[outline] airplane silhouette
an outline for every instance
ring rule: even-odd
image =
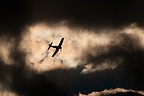
[[[50,43],[48,49],[49,51],[50,47],[56,48],[55,52],[53,53],[52,57],[54,57],[59,50],[59,49],[63,48],[61,46],[63,42],[64,38],[62,38],[58,46],[52,46],[53,41],[52,43],[51,41],[51,45]]]

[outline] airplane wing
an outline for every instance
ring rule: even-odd
[[[63,42],[64,38],[62,38],[58,46],[61,46]]]
[[[52,56],[53,58],[59,50],[57,47],[55,51]]]

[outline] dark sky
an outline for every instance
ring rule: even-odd
[[[14,48],[14,52],[10,53],[16,62],[22,65],[17,65],[8,66],[3,63],[5,62],[0,61],[1,66],[0,71],[1,80],[5,84],[8,82],[4,79],[5,77],[4,73],[10,74],[14,80],[11,87],[14,91],[27,96],[33,96],[31,95],[39,96],[41,92],[44,95],[51,94],[55,93],[55,95],[61,94],[66,95],[72,94],[68,86],[68,92],[64,93],[58,86],[54,84],[49,80],[47,80],[46,74],[49,76],[57,75],[61,75],[68,71],[72,74],[76,73],[74,71],[80,70],[79,68],[75,70],[74,69],[70,70],[55,70],[42,73],[38,74],[29,69],[25,67],[25,55],[21,51],[17,49],[17,47],[21,39],[22,30],[27,26],[35,24],[38,22],[45,22],[51,24],[55,24],[61,21],[65,20],[69,21],[69,26],[76,26],[87,28],[103,27],[107,26],[113,28],[117,28],[122,27],[128,24],[136,23],[140,26],[144,26],[144,3],[140,0],[0,0],[0,37],[4,36],[15,37],[17,41],[17,43]],[[95,62],[100,59],[104,59],[108,58],[111,60],[116,57],[124,57],[124,66],[120,66],[121,69],[115,69],[114,71],[108,70],[101,73],[96,73],[98,74],[93,73],[86,75],[81,75],[77,73],[79,75],[73,76],[76,78],[72,81],[70,80],[67,82],[73,82],[73,91],[77,93],[80,91],[87,93],[95,90],[102,90],[106,88],[113,88],[117,87],[132,88],[143,90],[144,88],[141,84],[144,84],[144,80],[143,73],[144,75],[143,66],[143,49],[132,49],[130,53],[122,49],[117,49],[119,45],[111,47],[109,53],[103,54],[97,57],[93,57],[87,56],[87,61],[91,62]],[[131,49],[132,42],[137,43],[134,39],[125,39],[128,38],[124,36],[124,41],[130,40],[128,44],[123,45]],[[98,77],[102,78],[102,84],[91,84],[92,80],[99,81]],[[29,72],[33,75],[31,79],[27,78],[24,74],[25,72]],[[136,61],[132,55],[134,54],[138,57]],[[125,68],[130,67],[128,64],[131,64],[131,68],[128,70]],[[63,78],[59,79],[65,82]],[[107,77],[107,73],[111,77]],[[134,75],[130,74],[131,71]],[[131,81],[128,85],[127,82]],[[118,51],[112,51],[116,49]],[[137,66],[136,64],[140,62]],[[107,83],[111,83],[110,85]],[[13,70],[14,67],[14,72]],[[86,78],[91,78],[89,79]]]
[[[20,0],[22,1],[16,0],[0,0],[0,21],[1,19],[0,25],[0,29],[2,30],[9,31],[10,29],[11,33],[13,31],[18,34],[17,32],[22,29],[25,25],[32,24],[43,21],[45,22],[52,23],[56,23],[62,20],[67,20],[71,22],[70,25],[77,25],[89,28],[89,27],[93,27],[100,26],[98,27],[105,26],[120,27],[126,24],[127,24],[135,22],[139,24],[139,25],[143,25],[144,9],[142,0],[114,0],[79,0],[75,1],[71,0],[40,0],[42,1],[34,0]]]

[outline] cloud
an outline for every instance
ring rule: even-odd
[[[0,33],[2,37],[2,35],[13,36],[20,36],[23,29],[27,26],[43,22],[51,25],[56,24],[62,21],[68,21],[68,25],[71,27],[81,27],[89,29],[94,29],[100,27],[100,28],[107,27],[116,27],[118,28],[122,26],[128,25],[131,23],[136,22],[141,25],[143,25],[144,24],[140,21],[143,21],[142,16],[143,18],[143,11],[140,10],[143,9],[143,4],[140,2],[129,1],[117,1],[119,2],[111,1],[105,1],[107,0],[99,1],[72,1],[62,0],[62,2],[57,0],[52,1],[52,0],[47,1],[47,0],[36,1],[34,0],[24,0],[18,1],[20,0],[15,0],[14,2],[7,0],[3,1],[1,1],[0,9],[1,13],[0,17],[1,21],[0,24]],[[121,8],[120,4],[124,6]],[[132,4],[130,5],[129,6],[129,2]]]
[[[1,90],[1,94],[12,94],[12,95],[16,94],[16,96],[19,95],[29,96],[34,95],[38,96],[43,95],[58,95],[69,96],[73,93],[71,93],[71,89],[69,84],[71,84],[69,79],[67,75],[68,71],[64,69],[58,69],[60,68],[51,71],[47,71],[39,73],[33,70],[26,65],[25,58],[25,54],[24,54],[20,51],[17,49],[13,54],[12,56],[14,61],[15,62],[9,65],[8,65],[1,61],[0,75],[1,79],[0,78]],[[62,76],[64,78],[59,78]]]
[[[108,89],[110,90],[106,89],[105,90],[98,92],[93,92],[87,95],[81,94],[80,92],[79,96],[115,96],[126,95],[139,96],[143,96],[144,94],[144,92],[142,91],[129,90],[121,88],[117,88],[113,89]]]
[[[108,1],[71,1],[64,0],[60,1],[56,0],[44,0],[40,1],[30,0],[17,0],[13,1],[5,0],[0,2],[0,45],[0,88],[1,94],[20,95],[39,95],[41,92],[43,95],[52,94],[58,95],[60,94],[69,96],[74,93],[72,91],[76,93],[80,91],[88,93],[96,89],[101,90],[109,88],[121,87],[132,88],[133,90],[137,89],[138,90],[143,89],[144,77],[143,78],[144,71],[142,70],[143,66],[143,49],[144,45],[143,34],[143,27],[137,27],[138,25],[142,25],[143,17],[141,9],[143,9],[143,4],[140,2],[136,2],[130,1],[131,5],[128,1],[117,1],[117,5],[115,1],[106,2]],[[53,41],[56,46],[62,37],[66,38],[65,39],[62,50],[57,54],[56,58],[51,58],[51,54],[55,51],[53,49],[47,50],[47,44]],[[137,22],[130,26],[126,26],[133,22]],[[89,87],[89,84],[94,86]],[[97,82],[94,85],[93,82]],[[120,6],[122,3],[123,7]]]
[[[127,27],[118,31],[117,33],[114,32],[118,30],[110,30],[111,32],[104,30],[99,30],[99,32],[95,32],[95,30],[89,32],[90,30],[75,28],[77,29],[72,29],[66,26],[65,24],[61,23],[57,25],[52,26],[45,24],[41,23],[39,24],[27,27],[23,32],[21,40],[19,43],[14,43],[15,39],[10,39],[12,43],[7,44],[7,40],[1,45],[7,48],[1,61],[2,66],[1,69],[2,84],[7,84],[9,90],[13,90],[18,94],[32,95],[41,93],[46,94],[52,94],[56,90],[56,94],[63,94],[68,95],[72,94],[72,87],[75,88],[74,92],[80,91],[83,92],[83,89],[79,86],[84,83],[88,88],[87,84],[91,86],[91,80],[98,82],[86,91],[88,92],[97,86],[101,91],[103,88],[120,87],[118,86],[126,87],[139,90],[144,88],[140,85],[144,83],[143,82],[142,60],[143,44],[142,29],[136,27],[136,28]],[[58,52],[58,54],[53,59],[51,56],[54,50],[47,51],[47,44],[53,41],[56,46],[62,37],[66,38],[63,45],[63,51]],[[108,83],[111,85],[97,84],[99,82],[103,82],[101,83],[108,82],[104,80],[110,80]],[[12,62],[5,62],[5,58],[9,59],[9,55]],[[134,59],[133,54],[141,58]],[[45,91],[48,89],[51,88],[51,91]],[[41,90],[38,88],[43,88],[41,87],[46,87]],[[74,85],[70,85],[75,81]],[[37,93],[33,93],[35,89]],[[86,67],[90,65],[90,68]],[[136,71],[138,67],[139,71]],[[128,80],[131,83],[127,83]],[[133,84],[133,86],[129,87],[129,86]],[[80,85],[77,83],[81,82]],[[119,77],[115,75],[116,73]],[[124,84],[121,82],[124,81]],[[100,80],[97,78],[101,78]],[[115,80],[118,82],[114,82]],[[113,82],[115,83],[109,83]]]
[[[117,30],[117,34],[114,33],[112,38],[108,45],[104,46],[99,46],[89,47],[88,50],[82,51],[86,53],[81,57],[86,61],[85,65],[86,65],[84,69],[82,70],[80,75],[76,76],[76,79],[74,80],[75,84],[73,86],[75,87],[75,91],[78,92],[82,92],[87,93],[91,92],[95,90],[103,90],[107,88],[117,88],[115,87],[131,88],[135,90],[143,90],[143,78],[144,80],[143,73],[144,75],[143,66],[143,38],[142,33],[143,35],[143,29],[136,27],[137,28],[133,28],[127,27],[123,29],[118,31]]]

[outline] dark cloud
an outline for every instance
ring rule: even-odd
[[[29,21],[30,23],[30,15],[31,17],[30,9],[31,11],[30,7],[30,3],[31,5],[30,1],[26,0],[20,0],[22,1],[16,0],[13,1],[9,0],[1,0],[0,3],[0,35],[2,36],[3,34],[9,36],[16,36],[16,37],[20,35],[22,31],[22,30],[26,24],[28,24]]]
[[[66,70],[58,69],[41,73],[37,73],[31,69],[26,66],[25,59],[25,53],[21,52],[18,48],[21,38],[22,30],[27,26],[34,24],[38,22],[44,22],[54,24],[64,20],[70,21],[70,26],[81,26],[86,28],[93,27],[110,26],[115,27],[119,27],[129,23],[136,22],[141,25],[143,25],[143,18],[144,13],[143,8],[144,10],[143,4],[140,0],[138,1],[131,1],[121,0],[117,1],[113,0],[109,1],[105,0],[90,1],[86,0],[85,1],[79,0],[80,1],[66,0],[39,0],[41,1],[35,0],[13,0],[15,1],[7,0],[0,0],[0,36],[6,36],[15,37],[17,42],[15,44],[13,49],[11,49],[10,57],[14,60],[14,64],[10,65],[6,65],[1,59],[0,64],[0,80],[4,86],[6,85],[8,89],[9,89],[21,95],[29,96],[34,95],[57,95],[61,94],[63,96],[67,95],[68,96],[72,95],[71,82],[71,76],[67,78],[67,77],[71,72],[76,71],[72,74],[78,74],[74,77],[73,84],[74,92],[76,93],[80,91],[89,92],[96,90],[102,90],[106,88],[122,87],[129,88],[140,89],[144,89],[143,85],[144,83],[143,59],[143,50],[138,42],[139,42],[138,38],[125,34],[121,35],[123,40],[120,45],[109,46],[109,52],[101,54],[95,57],[90,54],[86,54],[85,58],[87,59],[87,62],[95,64],[95,65],[100,63],[107,59],[113,62],[119,58],[123,58],[123,63],[114,70],[105,70],[101,72],[94,73],[90,73],[86,75],[79,75],[80,71],[84,68],[79,67],[75,70]],[[92,49],[93,50],[97,51],[97,47]],[[11,79],[7,78],[8,75]],[[66,74],[68,71],[68,75]],[[30,73],[30,77],[28,76]]]
[[[29,78],[28,79],[25,75],[21,74],[15,77],[11,87],[13,88],[14,92],[15,92],[22,95],[29,96],[35,95],[36,96],[42,96],[40,95],[47,96],[54,96],[59,95],[68,96],[72,96],[72,94],[71,89],[69,83],[70,85],[69,79],[64,77],[64,75],[62,75],[62,73],[64,74],[64,71],[66,70],[62,70],[56,69],[58,70],[49,71],[51,72],[46,72],[39,74],[31,74],[33,75]],[[58,75],[63,76],[63,78],[59,78]],[[61,82],[63,86],[58,85],[60,84]]]
[[[37,72],[32,69],[26,65],[25,58],[25,54],[16,47],[11,52],[11,58],[13,58],[14,62],[11,64],[9,65],[5,64],[1,59],[0,66],[0,81],[1,81],[0,85],[4,87],[3,88],[2,90],[9,90],[16,93],[17,95],[22,96],[42,96],[40,95],[47,96],[60,96],[58,95],[67,96],[72,96],[71,79],[71,74],[70,70],[64,69],[57,69],[40,73]]]
[[[108,46],[108,51],[100,51],[105,48],[99,48],[95,47],[91,49],[90,47],[89,50],[95,50],[92,52],[96,52],[99,54],[95,56],[88,53],[91,51],[87,51],[84,58],[88,64],[90,63],[94,65],[92,66],[100,65],[106,60],[108,60],[112,62],[110,63],[116,62],[117,67],[114,69],[107,69],[90,73],[84,74],[80,74],[74,80],[74,84],[73,86],[76,93],[80,91],[81,92],[86,94],[91,92],[94,91],[99,91],[101,90],[113,88],[120,87],[128,89],[141,90],[143,90],[144,88],[143,86],[144,82],[144,73],[143,69],[144,65],[143,58],[144,54],[143,56],[144,51],[140,43],[140,41],[138,37],[137,36],[124,33],[120,35],[122,39],[120,43],[115,45],[111,44],[113,45]],[[119,64],[120,63],[116,60],[119,58],[122,58],[122,62]]]
[[[76,1],[70,0],[69,1],[65,0],[43,0],[39,1],[31,0],[20,0],[22,1],[16,0],[12,1],[8,0],[1,0],[0,3],[0,20],[1,20],[0,24],[0,28],[1,36],[3,32],[3,34],[12,35],[17,35],[21,34],[21,31],[25,26],[37,23],[38,22],[45,22],[50,24],[57,23],[61,21],[66,20],[70,22],[70,26],[74,25],[75,26],[80,26],[88,28],[90,27],[94,27],[110,26],[114,27],[119,26],[124,26],[125,24],[129,24],[135,22],[136,22],[140,25],[143,25],[143,14],[144,12],[142,10],[144,9],[143,4],[140,0],[136,1],[136,0],[132,1],[126,0],[128,1],[122,0],[117,1],[113,0],[109,1],[105,0],[100,1],[102,0],[93,1],[95,0],[90,1],[86,0],[85,1],[81,0]]]
[[[93,1],[95,0],[90,1],[86,0],[85,1],[81,0],[75,1],[71,0],[67,1],[68,0],[63,0],[59,1],[57,0],[51,1],[53,0],[46,1],[48,0],[43,0],[41,1],[34,1],[34,10],[35,16],[37,20],[54,20],[52,21],[59,20],[72,20],[74,24],[76,24],[88,26],[96,25],[99,26],[108,25],[117,26],[134,22],[142,23],[143,11],[140,11],[144,8],[142,2],[138,1],[127,1],[123,0],[117,1],[113,0],[109,1],[105,0],[100,1],[102,0]]]

